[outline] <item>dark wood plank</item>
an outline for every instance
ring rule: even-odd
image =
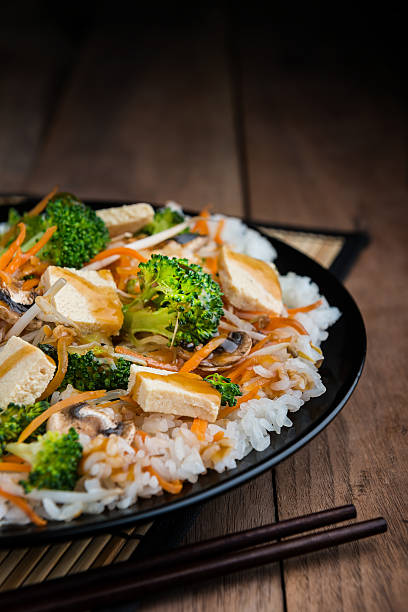
[[[72,46],[68,36],[47,24],[41,29],[19,23],[15,25],[2,19],[0,28],[0,191],[23,191],[27,186],[27,178],[41,145],[44,134],[67,69],[72,58]]]
[[[202,18],[191,24],[177,21],[170,27],[151,22],[141,26],[105,23],[96,27],[84,49],[68,89],[64,94],[44,148],[31,175],[29,185],[32,190],[43,192],[56,182],[84,197],[145,199],[149,201],[176,200],[195,210],[209,204],[220,210],[238,215],[242,210],[227,60],[225,52],[225,27],[222,13],[216,10],[204,12]]]
[[[408,557],[405,518],[407,511],[407,419],[406,412],[407,380],[403,355],[407,340],[407,217],[406,152],[404,142],[406,119],[402,102],[379,83],[376,87],[350,75],[293,68],[282,64],[282,56],[255,30],[245,40],[243,55],[243,95],[251,203],[256,217],[271,221],[339,228],[365,227],[371,233],[372,245],[362,256],[346,283],[361,308],[367,327],[369,347],[365,372],[356,392],[342,413],[326,431],[296,455],[277,468],[278,505],[280,519],[338,504],[354,502],[362,519],[382,514],[389,522],[389,534],[375,540],[285,563],[284,577],[288,610],[403,610],[408,598],[406,578]]]
[[[158,612],[162,610],[174,612],[205,612],[209,610],[216,612],[246,610],[268,611],[272,609],[277,612],[284,609],[283,604],[279,565],[274,565],[244,573],[240,573],[215,580],[206,585],[199,585],[188,590],[171,592],[159,599],[143,602],[141,609],[146,612]],[[243,486],[206,504],[190,532],[186,538],[186,542],[197,541],[223,534],[269,523],[275,520],[272,477],[270,472]]]

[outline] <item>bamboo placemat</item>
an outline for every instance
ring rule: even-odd
[[[105,534],[96,537],[31,548],[0,550],[0,591],[14,589],[24,585],[36,583],[102,566],[127,560],[135,553],[137,548],[143,540],[143,550],[149,549],[149,536],[163,519],[157,519],[157,521],[144,524],[122,531],[120,535]],[[260,228],[267,234],[277,238],[308,255],[327,268],[331,267],[350,243],[350,234],[346,235],[291,229],[276,228],[262,224]],[[368,241],[357,232],[353,250],[349,248],[348,259],[354,258],[358,252]],[[19,196],[0,197],[0,205],[16,205],[23,199]],[[155,553],[156,533],[150,552]],[[179,525],[184,521],[179,513],[178,520]]]

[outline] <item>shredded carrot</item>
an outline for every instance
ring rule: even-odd
[[[7,454],[9,455],[4,456],[5,461],[9,462],[18,463],[27,463],[25,460],[20,457],[17,456],[12,454]]]
[[[255,399],[260,389],[270,381],[270,379],[265,380],[259,383],[255,383],[250,387],[252,387],[250,391],[244,395],[238,398],[236,405],[232,407],[225,407],[220,411],[219,418],[224,418],[234,411],[239,408],[240,405],[252,399]]]
[[[52,331],[49,325],[48,326],[47,324],[43,326],[43,331],[46,336],[49,337],[51,336],[53,332]]]
[[[127,277],[132,276],[137,276],[139,269],[138,267],[126,267],[116,266],[115,271],[119,276],[123,276]]]
[[[18,251],[6,270],[8,273],[13,274],[34,255],[41,250],[50,239],[57,229],[57,226],[53,226],[48,228],[38,242],[30,249],[26,253],[22,253],[19,248]]]
[[[266,356],[261,355],[259,356],[255,355],[246,359],[246,360],[242,362],[232,370],[228,371],[228,377],[234,382],[239,379],[240,375],[248,368],[259,363],[261,359],[268,357],[268,359],[272,361],[276,361],[276,358],[272,355],[264,355]]]
[[[272,317],[266,328],[266,331],[271,331],[278,328],[283,327],[293,327],[299,334],[303,335],[307,335],[307,331],[305,329],[302,324],[295,319],[292,319],[288,317]]]
[[[49,417],[69,406],[94,399],[97,399],[103,396],[107,392],[104,390],[99,390],[95,391],[91,391],[75,394],[54,404],[37,417],[23,430],[18,439],[19,443],[24,441],[43,423],[49,419]]]
[[[194,433],[199,440],[204,441],[205,439],[205,433],[208,425],[207,421],[199,418],[195,418],[192,424],[191,428],[191,432]]]
[[[0,462],[0,471],[26,472],[28,472],[32,469],[30,465],[26,463],[9,462],[3,461],[5,462]]]
[[[24,291],[28,291],[32,289],[38,285],[40,280],[39,278],[34,278],[24,281],[24,282],[22,286],[22,290]]]
[[[0,490],[0,495],[8,500],[17,506],[29,517],[32,522],[38,526],[45,526],[48,522],[36,514],[36,513],[27,502],[26,500],[1,489]]]
[[[322,305],[323,301],[320,299],[315,302],[307,306],[300,307],[296,308],[287,308],[287,311],[290,317],[300,312],[305,313],[315,309]]]
[[[170,364],[159,361],[127,348],[122,346],[115,346],[115,352],[126,355],[132,356],[144,361],[148,364],[149,367],[154,367],[175,372],[179,371],[177,367]]]
[[[142,430],[136,430],[135,436],[136,435],[137,435],[141,437],[143,442],[145,442],[146,438],[148,438],[150,437],[149,434]]]
[[[210,214],[207,208],[205,208],[199,213],[199,217],[201,217],[194,225],[192,229],[192,232],[196,232],[203,235],[208,235],[209,231],[208,224],[206,220],[206,219],[210,217]]]
[[[268,378],[261,381],[256,381],[252,383],[245,388],[245,395],[241,396],[238,400],[238,402],[242,402],[244,397],[248,394],[253,392],[255,390],[257,391],[262,387],[271,382],[273,382],[273,378]]]
[[[218,442],[220,440],[224,437],[224,432],[222,431],[218,431],[213,437],[213,442]]]
[[[5,272],[1,270],[0,271],[0,278],[6,285],[10,285],[12,281],[10,275]]]
[[[40,401],[50,396],[61,385],[66,373],[68,366],[68,353],[67,346],[72,342],[72,336],[63,336],[58,339],[57,344],[58,366],[57,370],[54,376],[40,397]]]
[[[181,492],[183,486],[181,480],[176,480],[172,482],[167,481],[159,475],[155,469],[150,466],[148,466],[143,469],[151,474],[151,475],[156,477],[158,481],[160,486],[166,491],[172,494],[177,494]]]
[[[24,254],[24,262],[29,260],[33,256],[41,250],[50,239],[57,229],[57,226],[50,226],[45,232],[38,242],[30,249]]]
[[[127,255],[142,262],[148,261],[147,258],[134,249],[124,246],[120,246],[122,247],[109,248],[99,253],[93,258],[91,259],[89,263],[93,263],[114,255]]]
[[[210,271],[210,273],[214,276],[215,276],[218,270],[218,261],[216,257],[206,257],[205,260],[205,264]]]
[[[24,223],[19,223],[18,226],[19,230],[19,234],[17,237],[8,248],[6,252],[0,257],[0,269],[8,272],[10,271],[6,270],[12,259],[19,249],[25,238],[26,232],[26,227]]]
[[[218,223],[216,232],[214,237],[214,241],[218,244],[220,245],[223,244],[223,240],[222,240],[221,236],[225,223],[225,219],[220,219],[220,220]]]
[[[213,338],[205,345],[200,349],[195,352],[182,366],[179,371],[183,373],[187,373],[192,371],[196,369],[202,361],[209,355],[219,346],[225,341],[225,336],[218,336]]]
[[[45,208],[51,198],[57,193],[59,189],[59,185],[56,185],[51,191],[51,192],[46,195],[35,207],[28,212],[28,215],[31,216],[39,215]]]

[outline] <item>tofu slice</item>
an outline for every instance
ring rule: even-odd
[[[134,385],[131,391],[131,397],[140,405],[144,412],[155,412],[203,419],[212,423],[216,421],[221,403],[221,397],[220,393],[200,377],[196,375],[177,373],[158,374],[153,372],[137,371]]]
[[[154,210],[150,204],[142,203],[136,204],[126,205],[119,207],[115,207],[98,210],[96,213],[105,223],[108,229],[110,236],[114,237],[126,232],[133,233],[142,228],[153,220],[154,214]]]
[[[122,304],[117,293],[115,282],[110,270],[77,270],[53,266],[49,266],[42,276],[40,284],[40,288],[47,290],[60,278],[64,278],[68,282],[52,299],[52,303],[59,313],[75,322],[83,335],[98,332],[108,336],[118,334],[123,324]]]
[[[41,350],[18,337],[12,335],[0,353],[0,408],[6,408],[10,402],[21,404],[32,404],[41,396],[54,374],[56,366],[52,359],[46,356]]]
[[[281,289],[278,274],[274,265],[241,253],[237,253],[224,246],[219,255],[219,275],[222,288],[226,296],[233,306],[241,310],[250,311],[260,311],[278,315],[282,312],[283,306]]]

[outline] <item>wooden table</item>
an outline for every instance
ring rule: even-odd
[[[345,409],[325,431],[288,461],[243,487],[207,504],[186,539],[191,541],[353,501],[361,519],[384,515],[390,530],[384,537],[216,581],[187,591],[176,591],[144,603],[143,611],[302,610],[403,610],[407,602],[407,368],[403,358],[407,345],[407,158],[403,134],[407,123],[402,99],[385,69],[372,73],[352,62],[340,65],[328,46],[328,61],[307,53],[293,42],[299,33],[290,29],[293,40],[260,26],[261,20],[239,19],[222,10],[208,10],[189,22],[189,17],[160,20],[147,13],[142,24],[119,25],[108,15],[95,20],[84,8],[86,20],[78,29],[69,13],[62,22],[47,13],[39,28],[28,18],[0,28],[0,190],[46,193],[55,183],[81,196],[154,201],[172,199],[196,210],[207,204],[226,213],[251,215],[252,219],[340,229],[365,228],[373,239],[345,283],[362,310],[368,333],[368,357],[362,380]]]

